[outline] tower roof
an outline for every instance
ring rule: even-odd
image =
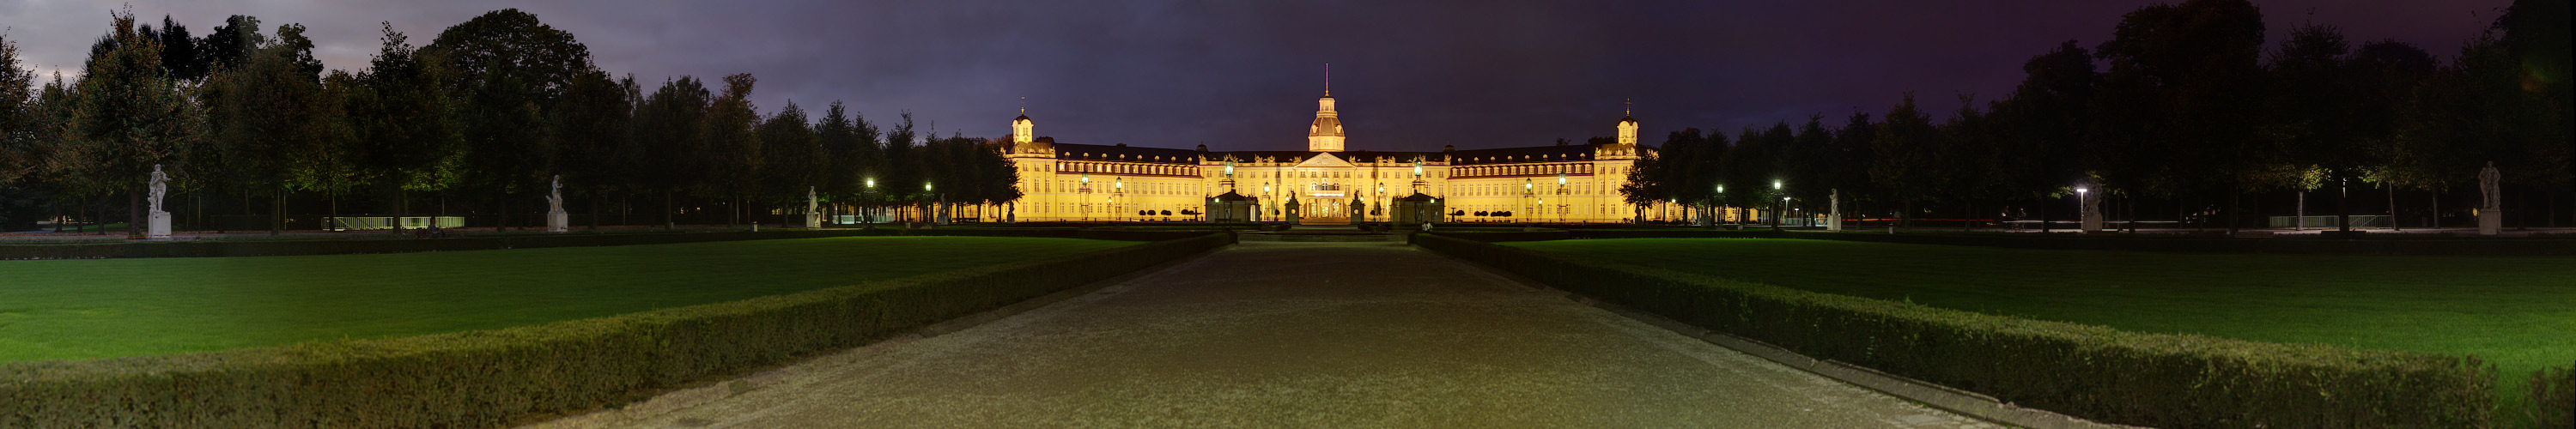
[[[1342,126],[1337,117],[1331,116],[1320,116],[1313,123],[1310,132],[1310,136],[1339,136],[1343,135]]]

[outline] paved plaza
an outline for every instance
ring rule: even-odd
[[[798,365],[786,378],[724,399],[652,417],[633,426],[661,428],[990,427],[1621,427],[1938,428],[1995,426],[1769,362],[1648,325],[1401,244],[1257,243],[1234,246],[1078,297],[946,335],[880,344]]]

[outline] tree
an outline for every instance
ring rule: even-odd
[[[2119,147],[2095,152],[2112,156],[2107,161],[2132,164],[2111,177],[2115,184],[2134,191],[2180,195],[2188,193],[2223,193],[2228,195],[2231,233],[2237,228],[2243,192],[2277,183],[2276,169],[2284,153],[2277,140],[2264,138],[2258,133],[2262,69],[2259,61],[2264,28],[2259,9],[2245,0],[2189,0],[2177,5],[2151,5],[2126,14],[2111,38],[2093,52],[2111,66],[2104,79],[2104,97],[2097,98],[2094,112],[2121,119],[2098,135],[2120,135],[2124,138],[2101,141]]]
[[[625,175],[632,170],[621,164],[622,157],[628,156],[624,151],[630,144],[634,103],[627,84],[611,79],[605,72],[592,71],[575,76],[548,122],[548,138],[557,152],[550,157],[560,162],[553,170],[564,176],[568,187],[589,198],[591,205],[589,218],[592,230],[599,226],[601,195],[628,181]]]
[[[347,121],[345,102],[358,84],[355,76],[343,71],[333,71],[321,80],[318,93],[309,99],[315,104],[308,106],[312,123],[305,125],[313,135],[308,138],[291,140],[296,146],[289,147],[285,154],[289,162],[286,179],[287,189],[321,193],[329,203],[326,215],[336,219],[339,197],[366,184],[375,177],[362,167],[367,154],[355,140],[354,131]],[[287,25],[280,30],[295,29],[300,33],[301,25]],[[302,39],[301,34],[283,39]]]
[[[408,192],[442,192],[458,184],[463,156],[462,132],[454,117],[454,102],[441,88],[448,76],[443,60],[426,56],[407,43],[407,37],[383,22],[380,51],[371,59],[370,67],[356,76],[357,85],[349,90],[345,110],[363,158],[363,167],[378,179],[374,181],[393,196],[393,212],[398,216],[410,215]]]
[[[0,33],[0,230],[15,230],[33,228],[41,215],[35,213],[39,200],[45,195],[30,188],[34,179],[44,153],[39,145],[51,133],[47,130],[59,127],[44,110],[35,88],[36,79],[34,71],[20,66],[15,43]]]
[[[203,62],[208,66],[206,70],[210,76],[214,70],[240,68],[243,59],[259,46],[265,43],[257,18],[244,15],[232,15],[226,19],[226,23],[216,27],[206,36],[199,40],[198,46],[202,48],[200,54]]]
[[[683,76],[666,82],[643,101],[637,110],[634,122],[636,145],[646,154],[637,162],[626,164],[637,188],[663,194],[663,222],[666,227],[676,224],[673,200],[679,191],[695,187],[702,182],[706,172],[701,157],[674,155],[706,153],[706,113],[712,97],[704,85],[692,77]]]
[[[838,201],[859,201],[865,191],[865,182],[881,171],[882,149],[877,142],[879,131],[862,117],[847,111],[842,102],[835,101],[827,109],[823,117],[816,125],[817,137],[830,162],[820,178],[822,192]]]
[[[1910,226],[1914,203],[1927,199],[1938,187],[1931,184],[1936,178],[1940,135],[1928,116],[1917,108],[1911,93],[1907,93],[1900,104],[1894,105],[1875,129],[1871,147],[1875,157],[1871,170],[1872,180],[1889,190],[1891,199],[1900,205],[1899,226]]]
[[[782,225],[788,224],[788,214],[802,208],[808,189],[819,190],[824,169],[828,167],[829,159],[805,111],[790,100],[780,111],[758,125],[757,131],[762,159],[759,171],[761,177],[760,194],[766,202],[781,204],[795,209],[780,210]]]
[[[1880,189],[1871,178],[1871,169],[1875,162],[1873,146],[1876,127],[1867,112],[1854,112],[1834,134],[1832,161],[1833,166],[1828,189],[1840,189],[1850,205],[1870,200]]]
[[[1802,197],[1792,201],[1802,207],[1821,210],[1825,208],[1818,204],[1834,190],[1829,181],[1832,166],[1833,134],[1823,123],[1821,114],[1810,115],[1809,121],[1799,126],[1794,137],[1790,138],[1780,152],[1779,170],[1786,185],[1797,186],[1796,192]]]
[[[748,74],[735,74],[724,78],[725,88],[709,105],[706,115],[705,141],[708,150],[697,156],[708,163],[701,193],[707,196],[731,199],[727,226],[739,224],[743,199],[758,193],[763,148],[754,128],[760,120],[760,116],[748,98],[757,80]]]
[[[51,167],[72,179],[69,183],[76,194],[96,195],[123,192],[129,196],[129,234],[142,224],[144,209],[141,198],[147,175],[156,165],[177,165],[186,161],[178,156],[205,137],[205,113],[190,101],[162,68],[158,40],[144,38],[135,28],[135,20],[131,12],[111,13],[110,33],[98,44],[108,48],[89,59],[76,90],[75,107],[68,123],[68,143],[53,158]]]
[[[312,43],[302,36],[303,26],[291,24],[277,28],[277,38],[253,48],[236,69],[222,69],[208,81],[215,125],[214,142],[221,166],[196,169],[227,188],[270,195],[270,227],[272,235],[283,232],[284,193],[289,189],[319,187],[338,189],[337,184],[314,174],[332,175],[335,168],[312,163],[337,163],[347,160],[340,148],[353,138],[348,136],[338,98],[321,82],[321,76],[307,73],[300,60],[309,59]],[[325,150],[336,154],[315,154]]]
[[[2089,146],[2085,132],[2091,119],[2087,109],[2095,92],[2097,73],[2089,52],[2070,39],[2049,52],[2033,57],[2024,63],[2025,79],[2004,99],[1990,107],[1989,114],[2001,132],[1996,175],[1988,180],[1998,182],[1997,194],[2005,198],[2036,200],[2044,231],[2051,218],[2049,209],[2079,181],[2086,178],[2089,165],[2079,151]]]
[[[569,33],[545,25],[533,15],[512,8],[490,12],[444,30],[425,50],[447,61],[455,76],[448,86],[450,93],[463,95],[457,113],[461,120],[466,151],[466,184],[498,195],[500,220],[495,229],[508,229],[510,195],[523,188],[535,188],[548,179],[556,151],[544,134],[548,114],[576,76],[595,72],[588,50]]]
[[[33,70],[21,67],[15,42],[8,39],[6,34],[0,34],[0,188],[9,187],[36,168],[35,148],[40,128],[46,124],[41,121],[38,100],[35,91],[36,77]],[[0,216],[6,216],[5,212],[0,212]]]
[[[190,36],[187,28],[165,15],[161,27],[157,30],[147,24],[139,30],[145,38],[158,40],[163,47],[162,58],[163,68],[174,80],[195,81],[205,79],[209,65],[206,58],[201,54],[198,40]]]
[[[917,154],[919,150],[913,117],[910,112],[901,112],[900,121],[887,131],[883,145],[883,175],[879,183],[879,206],[893,206],[908,202],[917,201],[923,196],[922,185],[928,184],[927,177],[920,173],[923,167]]]

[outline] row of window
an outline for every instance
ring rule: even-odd
[[[1559,163],[1557,164],[1536,164],[1452,167],[1458,176],[1495,176],[1561,174],[1592,174],[1594,169],[1591,163]],[[1604,171],[1616,171],[1616,168],[1609,168]]]

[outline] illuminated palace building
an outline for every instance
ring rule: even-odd
[[[1391,203],[1402,200],[1438,202],[1446,213],[1467,212],[1464,216],[1443,216],[1447,222],[1627,222],[1643,215],[1650,221],[1677,214],[1660,207],[1645,209],[1625,204],[1617,192],[1642,150],[1637,145],[1638,122],[1630,117],[1617,121],[1615,143],[1459,150],[1448,146],[1438,153],[1350,150],[1330,91],[1322,96],[1303,151],[1210,151],[1202,144],[1196,150],[1061,143],[1034,135],[1034,121],[1024,114],[1012,121],[1012,145],[1006,152],[1018,170],[1023,197],[1010,210],[1019,221],[1173,221],[1228,220],[1225,215],[1208,216],[1212,205],[1251,205],[1250,221],[1283,221],[1289,203],[1297,203],[1300,223],[1319,224],[1390,221]],[[1366,207],[1353,217],[1352,206]]]

